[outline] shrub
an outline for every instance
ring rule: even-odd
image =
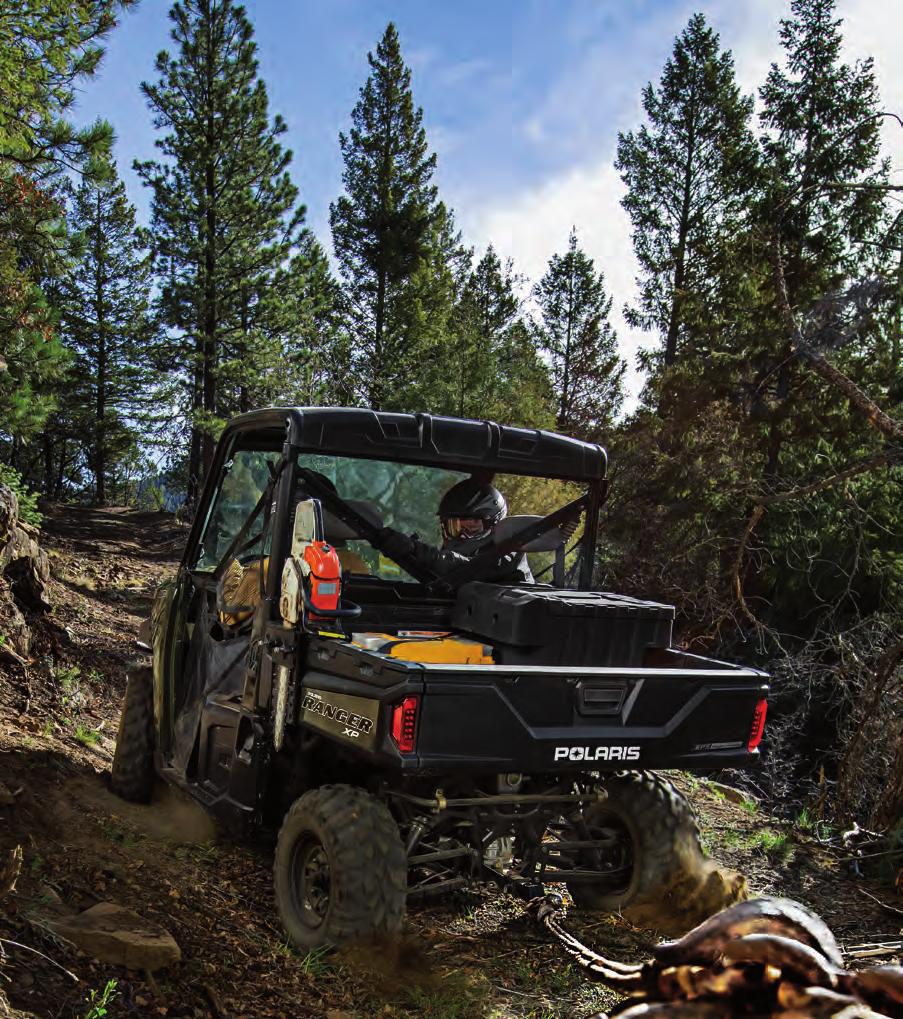
[[[17,498],[19,506],[19,517],[23,522],[39,528],[44,518],[37,508],[37,495],[29,490],[23,481],[20,473],[6,464],[0,463],[0,483],[11,489]]]

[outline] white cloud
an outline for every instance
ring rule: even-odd
[[[581,141],[586,156],[575,166],[515,193],[501,196],[461,215],[465,239],[481,248],[492,241],[501,257],[512,257],[518,270],[534,281],[542,275],[550,255],[563,249],[572,225],[577,227],[582,246],[606,275],[609,292],[614,296],[613,316],[623,354],[631,370],[628,381],[632,407],[643,381],[635,369],[635,352],[652,341],[648,335],[627,326],[622,313],[623,305],[634,300],[636,269],[629,220],[620,203],[624,188],[612,162],[619,123],[614,122],[607,136]],[[772,61],[779,59],[778,22],[790,9],[786,0],[720,0],[707,6],[706,14],[721,34],[722,45],[733,50],[739,83],[748,94],[757,91]],[[903,114],[903,63],[899,59],[899,41],[903,34],[903,4],[881,0],[841,0],[838,14],[845,19],[845,59],[874,56],[885,109]],[[549,94],[555,105],[573,112],[585,104],[600,81],[600,70],[616,76],[617,67],[600,68],[593,63],[594,49],[579,74],[573,67]],[[883,129],[884,142],[899,176],[903,178],[903,129],[889,121]],[[526,134],[546,142],[554,117],[538,115],[524,126]],[[638,95],[626,101],[618,119],[637,117]],[[643,80],[656,80],[661,66],[643,67]],[[561,121],[564,130],[571,130],[573,116]]]
[[[854,0],[841,4],[840,13],[845,19],[844,29],[845,49],[844,55],[847,60],[872,56],[875,61],[875,71],[884,110],[903,117],[903,63],[900,59],[900,41],[903,36],[903,4],[884,0]],[[882,139],[885,153],[889,155],[897,184],[903,181],[903,126],[888,118],[882,126]]]
[[[460,87],[488,74],[493,70],[492,64],[487,60],[482,58],[473,58],[446,64],[440,68],[435,75],[437,82],[446,88]]]
[[[623,302],[633,297],[636,266],[631,240],[629,218],[620,205],[623,185],[610,160],[575,169],[515,196],[508,202],[495,204],[461,217],[465,237],[483,247],[491,241],[501,257],[512,257],[518,270],[534,282],[541,277],[552,254],[565,250],[572,225],[576,226],[580,244],[605,274],[608,290],[614,296],[613,319],[618,331],[622,353],[631,367],[645,335],[627,327],[622,315]],[[641,385],[641,378],[633,371],[630,378],[631,395],[635,397]]]

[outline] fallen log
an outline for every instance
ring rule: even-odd
[[[883,966],[859,972],[847,971],[833,934],[819,917],[800,904],[788,899],[761,898],[739,903],[706,920],[680,939],[655,946],[651,959],[633,966],[613,961],[581,943],[563,927],[565,911],[561,896],[551,895],[532,903],[538,920],[588,976],[628,996],[612,1014],[627,1019],[646,1017],[767,1015],[787,1019],[794,1017],[834,1016],[888,1019],[903,1014],[903,967]]]

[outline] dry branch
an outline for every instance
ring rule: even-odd
[[[873,716],[884,698],[890,681],[903,659],[903,637],[884,652],[875,664],[870,695],[861,716],[863,721]],[[838,790],[840,803],[848,807],[853,779],[866,740],[867,726],[860,724],[856,728],[842,760],[839,770]]]
[[[903,424],[889,415],[851,379],[828,362],[825,357],[808,343],[803,335],[790,304],[785,278],[779,233],[775,231],[772,236],[771,253],[773,279],[780,315],[785,328],[790,335],[791,349],[796,356],[805,361],[823,379],[846,396],[852,405],[865,419],[872,426],[889,438],[903,443]]]
[[[741,574],[743,559],[752,534],[765,512],[765,505],[758,504],[754,508],[748,520],[735,558],[733,574],[733,586],[736,599],[743,613],[758,629],[762,629],[763,625],[752,612],[748,606],[743,593]]]
[[[868,457],[863,458],[830,476],[808,484],[795,487],[786,491],[770,494],[756,494],[751,497],[757,505],[770,505],[806,497],[824,491],[856,476],[879,468],[903,462],[903,449],[899,450],[890,450]]]

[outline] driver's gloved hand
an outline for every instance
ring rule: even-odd
[[[398,556],[413,555],[413,539],[408,535],[389,527],[382,527],[376,534],[372,543],[377,549],[389,557],[394,559]]]

